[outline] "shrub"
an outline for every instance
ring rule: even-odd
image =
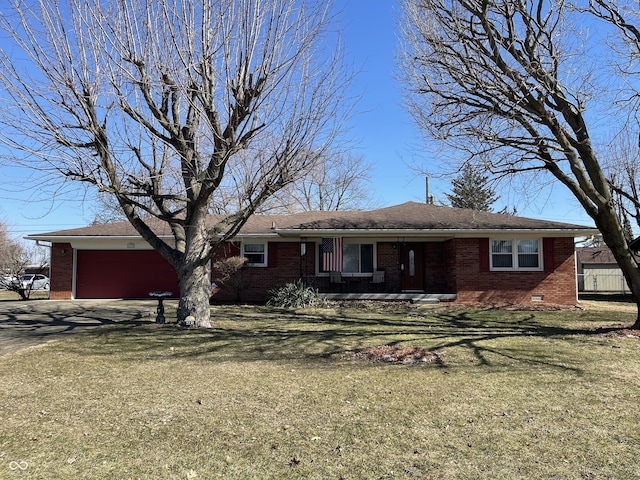
[[[317,306],[323,303],[323,299],[319,295],[318,290],[307,285],[300,279],[294,282],[288,283],[283,286],[274,289],[269,292],[270,297],[266,304],[270,306],[289,308],[303,308]]]
[[[224,258],[213,263],[212,268],[212,277],[214,282],[219,288],[227,290],[236,301],[240,301],[240,295],[245,285],[245,279],[242,273],[242,269],[248,259],[238,256],[232,256]]]

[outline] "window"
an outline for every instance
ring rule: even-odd
[[[374,267],[374,244],[349,243],[341,241],[337,242],[334,241],[331,245],[326,244],[324,240],[318,244],[319,262],[319,272],[326,272],[334,270],[338,270],[344,273],[373,273]],[[337,252],[333,249],[341,247],[341,251]]]
[[[373,244],[345,244],[343,249],[344,255],[344,259],[343,272],[348,273],[373,273]]]
[[[253,266],[267,266],[266,254],[267,250],[265,243],[242,243],[242,256],[247,259],[247,264]]]
[[[491,270],[541,270],[541,251],[540,247],[541,243],[538,239],[503,239],[497,240],[491,240]]]
[[[513,268],[513,257],[512,240],[492,240],[491,245],[491,252],[492,268]]]
[[[538,269],[540,265],[539,244],[538,240],[520,240],[518,243],[518,264],[519,268],[525,268]]]

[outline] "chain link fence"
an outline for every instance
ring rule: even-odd
[[[578,274],[578,291],[581,293],[621,293],[626,294],[630,292],[622,273],[605,273],[587,272],[582,274]]]

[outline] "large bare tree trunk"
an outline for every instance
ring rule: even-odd
[[[184,262],[181,266],[179,273],[180,298],[178,308],[177,315],[183,324],[186,324],[186,319],[191,315],[194,319],[194,326],[200,328],[211,328],[209,303],[211,279],[210,278],[210,269],[209,265],[200,265],[199,262],[190,263]]]
[[[102,0],[71,0],[67,3],[47,0],[12,0],[0,14],[0,87],[4,92],[0,115],[0,142],[7,144],[16,164],[28,167],[39,176],[38,186],[49,185],[57,191],[61,179],[81,182],[116,199],[121,210],[140,235],[176,268],[180,284],[179,322],[192,315],[198,327],[209,327],[209,262],[218,245],[232,239],[267,199],[313,169],[338,138],[351,107],[344,102],[352,74],[344,62],[331,15],[330,0],[192,0],[188,1]],[[209,231],[206,227],[206,212],[212,206],[226,214]],[[231,188],[236,194],[233,207],[218,209],[222,192]]]
[[[186,230],[185,241],[185,250],[180,261],[176,263],[175,267],[178,274],[180,291],[180,297],[177,315],[179,323],[185,324],[187,317],[192,316],[195,322],[194,326],[200,328],[211,328],[209,303],[211,282],[210,255],[212,239],[206,223],[207,212],[206,205],[189,213],[190,220],[190,228]]]

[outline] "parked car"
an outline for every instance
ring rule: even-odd
[[[33,290],[40,289],[49,289],[50,282],[48,277],[44,275],[38,274],[26,274],[21,277],[22,286],[25,290],[29,288]]]

